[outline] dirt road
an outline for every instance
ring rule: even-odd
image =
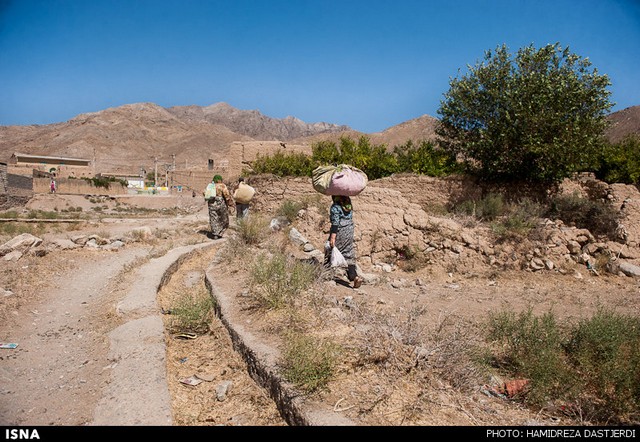
[[[158,233],[149,241],[131,242],[118,251],[78,250],[55,250],[42,257],[26,256],[15,262],[3,262],[2,286],[14,288],[2,300],[3,321],[0,327],[0,342],[17,344],[16,349],[0,349],[0,422],[10,426],[157,425],[186,425],[179,417],[184,410],[172,411],[173,402],[197,392],[177,382],[176,375],[168,366],[167,356],[173,353],[171,346],[185,344],[166,340],[161,312],[156,297],[168,274],[180,279],[180,266],[175,264],[195,250],[210,248],[217,245],[196,228],[203,221],[202,214],[183,218],[108,221],[86,227],[73,235],[99,233],[104,237],[117,237],[142,226],[149,226]],[[235,385],[249,384],[252,390],[243,392],[250,405],[252,395],[257,396],[256,407],[273,410],[276,416],[268,418],[277,425],[279,416],[263,391],[255,385],[246,371],[242,370],[242,382],[236,374]],[[218,354],[227,356],[216,364],[224,368],[236,355],[228,341],[211,342]],[[209,425],[232,423],[236,410],[210,421]],[[45,234],[47,241],[71,236],[68,232]],[[197,343],[202,347],[211,336],[203,336]],[[244,425],[260,425],[263,421],[244,421]]]

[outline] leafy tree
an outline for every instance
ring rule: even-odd
[[[357,141],[349,137],[341,137],[339,145],[331,141],[322,141],[313,146],[313,161],[317,164],[349,164],[362,170],[366,173],[369,179],[376,179],[390,175],[397,171],[397,163],[392,153],[388,152],[385,145],[371,145],[369,138],[365,136],[361,136]]]
[[[618,183],[633,184],[640,187],[640,137],[634,133],[626,137],[620,142],[612,144],[607,144],[603,150],[600,166],[595,173],[597,178],[609,183]]]
[[[607,123],[606,116],[612,105],[609,101],[609,78],[592,69],[590,61],[573,54],[556,43],[537,49],[531,45],[520,49],[514,59],[505,45],[497,47],[494,52],[487,51],[482,62],[470,67],[467,75],[450,80],[450,90],[446,92],[438,110],[441,120],[437,133],[445,150],[463,161],[468,170],[488,179],[509,180],[523,180],[552,183],[569,176],[576,171],[587,170],[596,163]]]
[[[285,153],[280,149],[271,155],[262,155],[258,154],[252,165],[253,173],[270,173],[280,177],[287,176],[310,176],[314,166],[310,157],[301,152]]]
[[[448,153],[436,147],[433,142],[427,141],[421,141],[417,146],[411,140],[403,145],[396,146],[394,149],[394,154],[397,160],[398,170],[400,171],[432,176],[443,176],[448,175],[457,171],[459,167],[454,157]]]
[[[301,153],[286,154],[281,151],[277,151],[271,155],[258,155],[256,159],[252,164],[252,173],[270,173],[280,176],[311,176],[313,169],[319,165],[336,164],[349,164],[364,171],[370,180],[377,179],[401,172],[408,172],[433,176],[443,176],[461,171],[460,166],[452,155],[438,148],[431,142],[423,141],[416,145],[410,141],[389,151],[385,145],[372,145],[365,135],[356,140],[349,137],[342,137],[337,145],[335,141],[321,141],[312,145],[312,156]]]

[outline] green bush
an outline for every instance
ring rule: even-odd
[[[276,216],[284,216],[290,223],[295,221],[300,210],[304,208],[304,204],[302,202],[290,200],[285,200],[281,205],[276,211]]]
[[[10,236],[16,236],[25,233],[36,235],[42,232],[44,229],[40,224],[34,225],[31,223],[8,222],[6,223],[0,223],[0,234]]]
[[[269,233],[269,221],[265,218],[256,214],[253,214],[237,221],[237,227],[238,237],[243,244],[248,245],[255,245],[260,243],[265,239],[266,239]]]
[[[528,309],[518,315],[512,312],[489,313],[489,340],[501,344],[502,348],[497,351],[495,360],[499,366],[515,376],[528,379],[531,386],[530,391],[526,398],[527,402],[537,405],[541,405],[548,399],[555,396],[570,385],[571,376],[564,358],[563,347],[564,339],[553,314],[548,312],[540,318],[533,315],[532,310]]]
[[[640,420],[640,318],[632,316],[620,314],[601,307],[591,318],[581,320],[576,324],[559,325],[554,315],[550,312],[538,317],[529,309],[517,315],[512,312],[489,313],[487,337],[493,344],[494,363],[511,376],[528,379],[529,387],[523,399],[527,404],[543,407],[552,402],[560,403],[565,410],[579,414],[582,419],[603,423],[637,424]]]
[[[313,282],[319,277],[319,270],[317,266],[288,257],[282,253],[277,252],[269,255],[265,254],[258,255],[252,265],[250,277],[251,294],[260,306],[272,309],[278,309],[290,305],[293,301],[294,297],[310,287]]]
[[[170,328],[173,333],[193,333],[204,334],[209,331],[213,313],[214,303],[213,299],[205,289],[190,293],[186,293],[179,297],[171,307],[171,315]]]
[[[576,172],[587,170],[596,162],[602,146],[601,139],[608,124],[607,113],[613,104],[609,100],[611,93],[607,88],[611,84],[609,78],[592,67],[588,58],[582,58],[556,43],[539,48],[529,45],[512,55],[504,44],[486,52],[483,59],[467,69],[461,77],[453,78],[437,112],[440,116],[440,122],[436,130],[442,148],[465,163],[468,171],[480,177],[504,181],[522,180],[544,184],[556,183]]]
[[[640,318],[617,314],[601,308],[592,318],[582,321],[577,325],[567,346],[567,351],[576,370],[580,373],[585,392],[592,398],[593,404],[589,412],[603,422],[618,416],[634,415],[638,420],[640,409]]]
[[[306,393],[312,393],[324,388],[335,375],[335,371],[340,350],[339,346],[331,342],[296,332],[291,332],[285,339],[281,365],[282,365],[285,378]]]
[[[31,210],[27,213],[26,218],[31,219],[56,219],[60,218],[60,214],[54,211]]]
[[[425,267],[430,263],[429,259],[424,252],[415,246],[404,245],[395,251],[400,261],[400,267],[404,270],[410,272],[415,272]]]
[[[370,180],[381,178],[392,174],[398,171],[397,162],[393,154],[388,151],[385,145],[372,145],[368,137],[364,136],[360,137],[357,141],[349,137],[342,136],[338,145],[332,141],[322,141],[312,146],[313,151],[312,158],[316,165],[337,164],[349,164],[362,170],[367,175]]]
[[[455,205],[453,211],[456,213],[475,217],[475,218],[486,221],[491,221],[504,214],[506,209],[503,197],[499,194],[491,193],[486,196],[478,200],[465,200],[460,202]]]
[[[19,216],[18,212],[14,210],[9,210],[11,211],[8,211],[0,213],[0,218],[15,219],[19,217]]]
[[[544,212],[542,205],[528,198],[524,198],[517,202],[508,204],[504,215],[499,221],[492,224],[492,229],[497,236],[502,239],[509,238],[515,239],[528,236],[531,231],[536,227],[539,218]]]
[[[552,198],[547,215],[549,218],[560,219],[566,224],[589,230],[593,235],[600,236],[605,236],[611,239],[615,239],[619,219],[621,215],[610,203],[602,201],[594,201],[575,195],[568,195],[566,196],[559,196]]]
[[[263,173],[267,173],[282,177],[287,176],[310,176],[315,166],[310,157],[300,152],[286,153],[280,149],[271,155],[262,155],[258,154],[252,165],[253,173],[259,174]]]
[[[457,162],[455,158],[441,149],[437,148],[435,144],[429,141],[422,141],[416,147],[411,140],[403,145],[397,146],[393,150],[397,163],[397,172],[413,173],[437,177],[440,177],[462,172],[461,165]]]
[[[109,190],[111,183],[118,183],[122,186],[127,187],[128,185],[128,181],[118,179],[114,177],[106,177],[103,176],[99,177],[91,177],[93,178],[85,177],[80,178],[90,183],[95,187],[101,187]]]
[[[252,165],[252,173],[268,173],[280,176],[311,176],[313,169],[321,165],[334,164],[349,164],[362,170],[371,181],[397,173],[415,173],[433,176],[443,176],[462,171],[454,157],[437,148],[432,142],[422,141],[417,146],[411,141],[396,147],[391,152],[385,144],[377,145],[372,145],[368,137],[363,136],[356,140],[349,137],[343,136],[338,143],[326,140],[313,144],[311,156],[300,153],[286,153],[278,151],[271,155],[258,156]]]
[[[612,144],[606,144],[602,152],[599,168],[595,172],[596,177],[608,183],[618,183],[633,184],[640,187],[640,137],[636,134],[631,134],[620,142]]]

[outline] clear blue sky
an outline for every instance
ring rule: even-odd
[[[321,122],[343,124],[369,134],[426,114],[437,117],[437,110],[453,76],[482,59],[485,52],[505,43],[512,53],[529,44],[539,47],[558,42],[579,56],[588,58],[600,73],[610,76],[614,111],[640,104],[640,0],[226,0],[0,0],[0,125],[46,124],[66,121],[81,113],[94,112],[130,103],[151,102],[164,107],[226,103],[243,110],[255,110],[274,118],[294,116],[308,123]]]

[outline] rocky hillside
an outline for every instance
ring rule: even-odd
[[[316,123],[306,123],[301,120],[291,116],[281,119],[277,119],[266,116],[255,110],[239,110],[225,103],[218,103],[207,107],[195,106],[185,106],[173,107],[166,109],[182,121],[196,124],[204,122],[223,126],[236,133],[245,135],[257,140],[263,140],[267,141],[274,140],[288,141],[295,138],[311,136],[321,134],[340,132],[350,130],[348,126],[332,124],[322,122]]]
[[[396,146],[404,144],[410,140],[417,142],[424,140],[435,140],[435,130],[439,120],[429,115],[424,115],[389,128],[381,132],[366,134],[351,130],[347,130],[339,132],[318,134],[316,135],[299,138],[293,141],[300,143],[312,143],[325,140],[339,142],[341,137],[346,136],[354,139],[358,139],[362,136],[367,136],[373,145],[384,144],[391,149]]]
[[[612,142],[617,142],[621,140],[626,136],[630,134],[640,135],[640,106],[633,106],[611,114],[610,116],[611,126],[607,132],[607,138]]]

